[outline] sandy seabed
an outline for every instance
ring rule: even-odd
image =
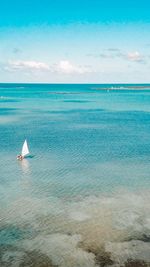
[[[11,205],[1,209],[1,236],[5,241],[0,248],[0,266],[5,267],[47,267],[51,266],[66,267],[96,267],[101,266],[124,267],[141,267],[150,266],[150,195],[148,191],[135,193],[131,192],[121,192],[115,195],[89,196],[83,198],[80,196],[74,199],[46,198],[41,199],[28,197],[21,197],[11,203]]]

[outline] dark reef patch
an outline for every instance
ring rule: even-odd
[[[128,260],[125,264],[124,266],[127,267],[150,267],[150,263],[147,263],[143,261],[137,260]]]
[[[137,236],[133,236],[125,239],[123,240],[129,242],[133,240],[142,241],[148,243],[150,242],[150,235],[145,234],[141,234],[137,239]]]
[[[31,252],[26,253],[25,257],[24,257],[22,262],[19,267],[57,267],[56,265],[54,266],[49,258],[45,255],[35,251]]]
[[[111,258],[111,253],[105,251],[104,247],[102,247],[98,249],[90,247],[89,249],[89,247],[85,248],[83,243],[81,241],[80,246],[81,248],[82,246],[82,250],[83,248],[86,252],[91,253],[95,255],[95,262],[97,266],[104,267],[110,266],[114,264],[114,262]]]
[[[100,267],[110,266],[114,264],[113,260],[111,258],[111,253],[107,252],[103,249],[102,249],[98,251],[93,251],[93,252],[95,256],[96,265],[97,264],[99,264]]]
[[[0,246],[0,266],[3,267],[9,267],[13,266],[14,267],[15,265],[18,267],[58,267],[55,265],[53,265],[49,257],[43,254],[38,251],[33,251],[31,252],[25,251],[14,246],[8,245],[4,245],[6,246]]]

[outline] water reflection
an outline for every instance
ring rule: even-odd
[[[30,165],[29,160],[25,159],[24,158],[21,162],[20,160],[21,169],[22,167],[23,174],[29,174],[30,172]]]
[[[24,160],[20,161],[20,165],[22,170],[22,175],[21,184],[23,188],[23,189],[31,187],[31,168],[30,163],[28,159],[22,159]]]

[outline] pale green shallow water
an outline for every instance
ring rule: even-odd
[[[102,258],[105,258],[105,266],[122,266],[128,259],[150,262],[150,204],[150,160],[150,91],[122,91],[100,91],[92,89],[98,85],[50,85],[0,84],[0,91],[0,224],[0,266],[28,266],[93,267],[102,265]],[[16,161],[16,156],[20,149],[25,138],[27,138],[33,157],[20,162]]]

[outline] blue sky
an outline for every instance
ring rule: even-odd
[[[149,74],[150,66],[150,17],[149,13],[150,7],[150,1],[142,0],[129,0],[124,1],[116,0],[75,0],[42,0],[25,0],[20,1],[18,0],[6,0],[0,2],[0,82],[42,82],[87,83],[130,82],[137,82],[146,83],[150,82]]]

